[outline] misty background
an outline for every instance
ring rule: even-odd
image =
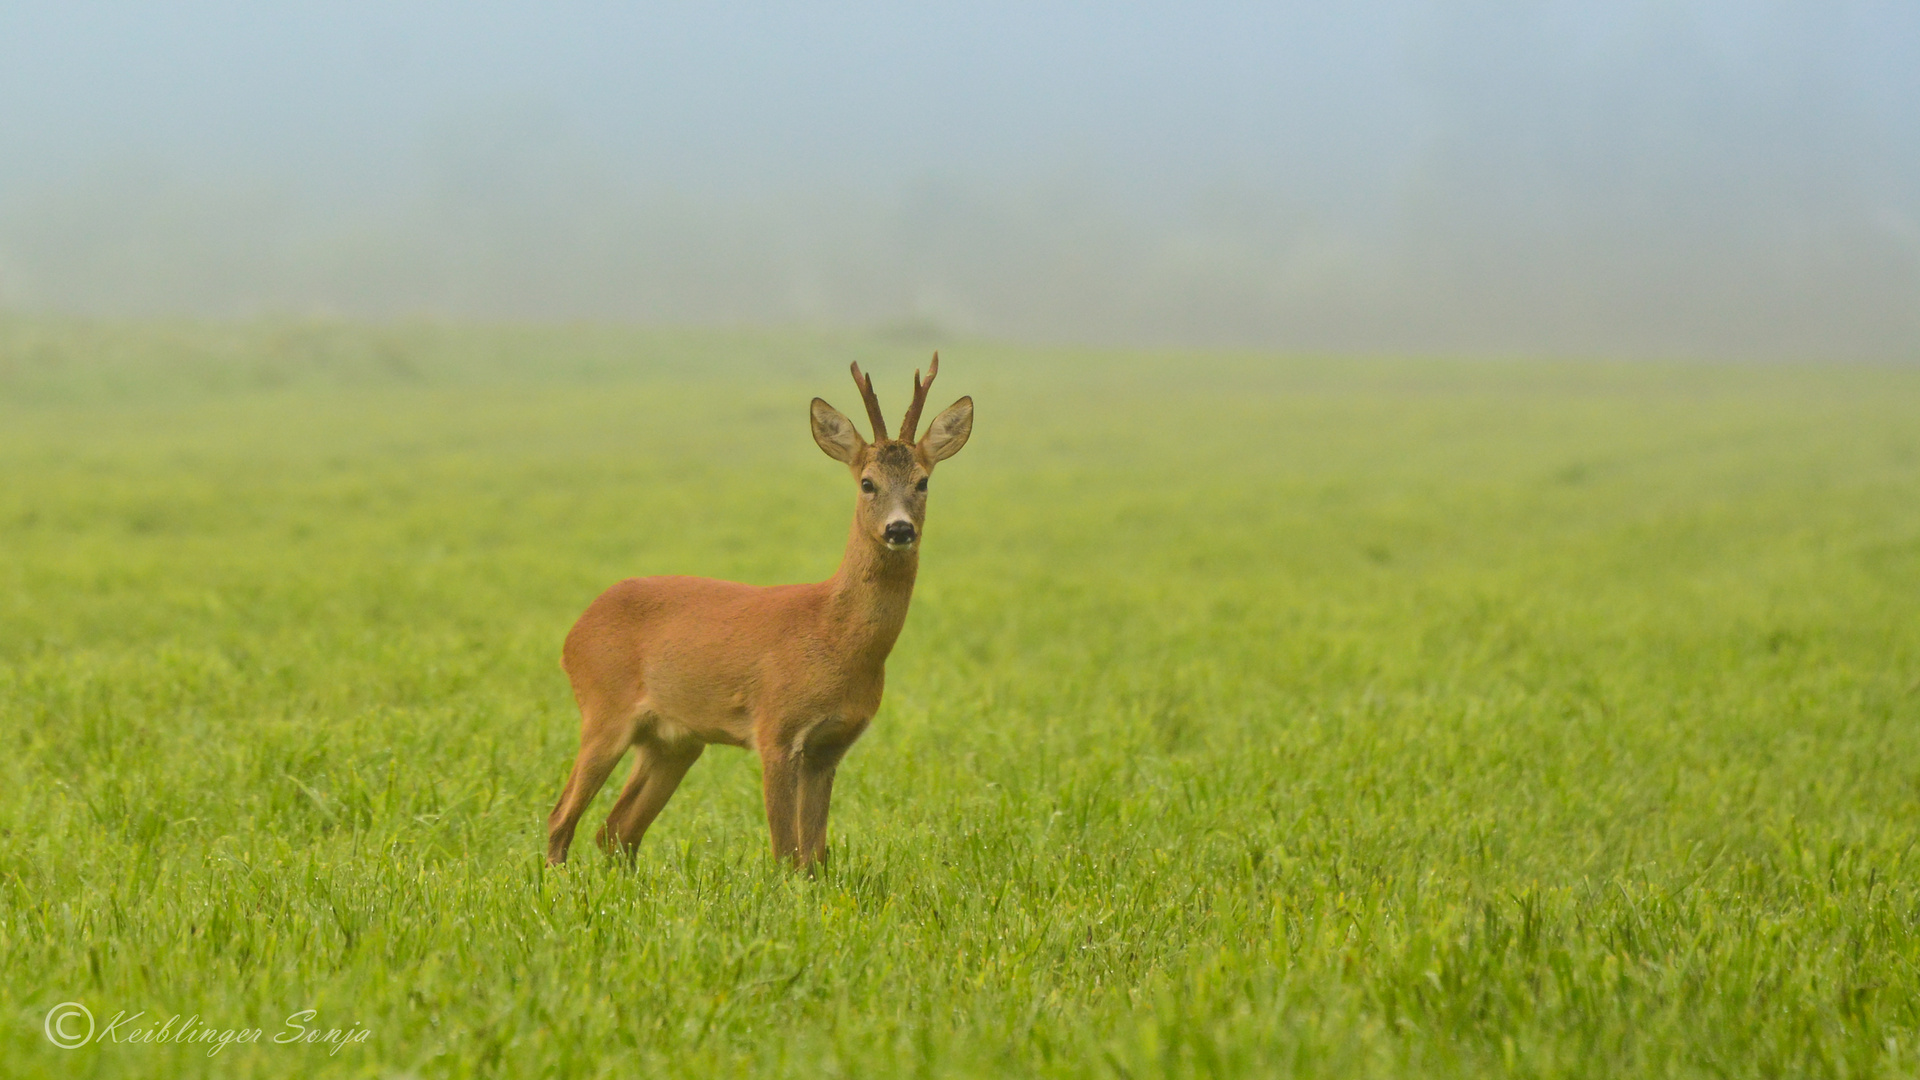
[[[317,316],[869,327],[1035,340],[1362,351],[1920,358],[1920,4],[1902,3],[1381,3],[1347,4],[614,5],[610,4],[0,4],[0,310],[116,316]]]

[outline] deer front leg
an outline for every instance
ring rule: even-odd
[[[773,854],[776,859],[797,862],[800,853],[796,814],[798,773],[796,758],[785,745],[777,743],[762,749],[763,792]]]
[[[825,863],[828,853],[826,832],[834,778],[838,763],[846,751],[846,746],[810,747],[799,757],[797,790],[798,798],[798,861],[803,868]]]

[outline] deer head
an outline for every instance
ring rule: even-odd
[[[829,456],[847,465],[861,488],[856,518],[860,531],[889,551],[914,550],[923,532],[929,478],[936,464],[956,454],[969,439],[974,410],[970,396],[961,398],[934,418],[923,437],[915,441],[916,428],[938,368],[938,356],[935,352],[924,381],[916,369],[912,402],[906,413],[897,438],[889,439],[870,376],[863,375],[857,363],[850,365],[854,381],[861,392],[874,435],[873,442],[866,441],[848,418],[817,396],[811,403],[811,427],[816,444]]]

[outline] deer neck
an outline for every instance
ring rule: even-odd
[[[829,633],[844,649],[878,664],[884,661],[904,625],[918,566],[918,547],[899,552],[889,550],[866,534],[855,519],[839,569],[827,583],[829,598],[827,613]]]

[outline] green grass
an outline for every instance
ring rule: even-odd
[[[858,414],[845,361],[860,359],[897,415],[919,344],[806,335],[409,327],[89,325],[0,320],[0,1013],[0,1073],[10,1076],[1750,1076],[1913,1076],[1920,1062],[1920,370],[1146,355],[955,345],[934,398],[976,396],[974,441],[936,476],[920,585],[879,718],[840,771],[829,872],[807,881],[769,862],[750,756],[717,748],[696,767],[629,869],[585,846],[563,871],[542,866],[543,823],[576,748],[576,719],[556,654],[571,619],[603,587],[628,574],[683,572],[765,583],[825,578],[845,538],[852,483],[810,443],[804,406],[817,393]],[[41,1032],[48,1007],[77,999],[94,1011],[265,1032],[258,1046],[51,1045]],[[338,1051],[269,1042],[299,1009],[368,1038]]]

